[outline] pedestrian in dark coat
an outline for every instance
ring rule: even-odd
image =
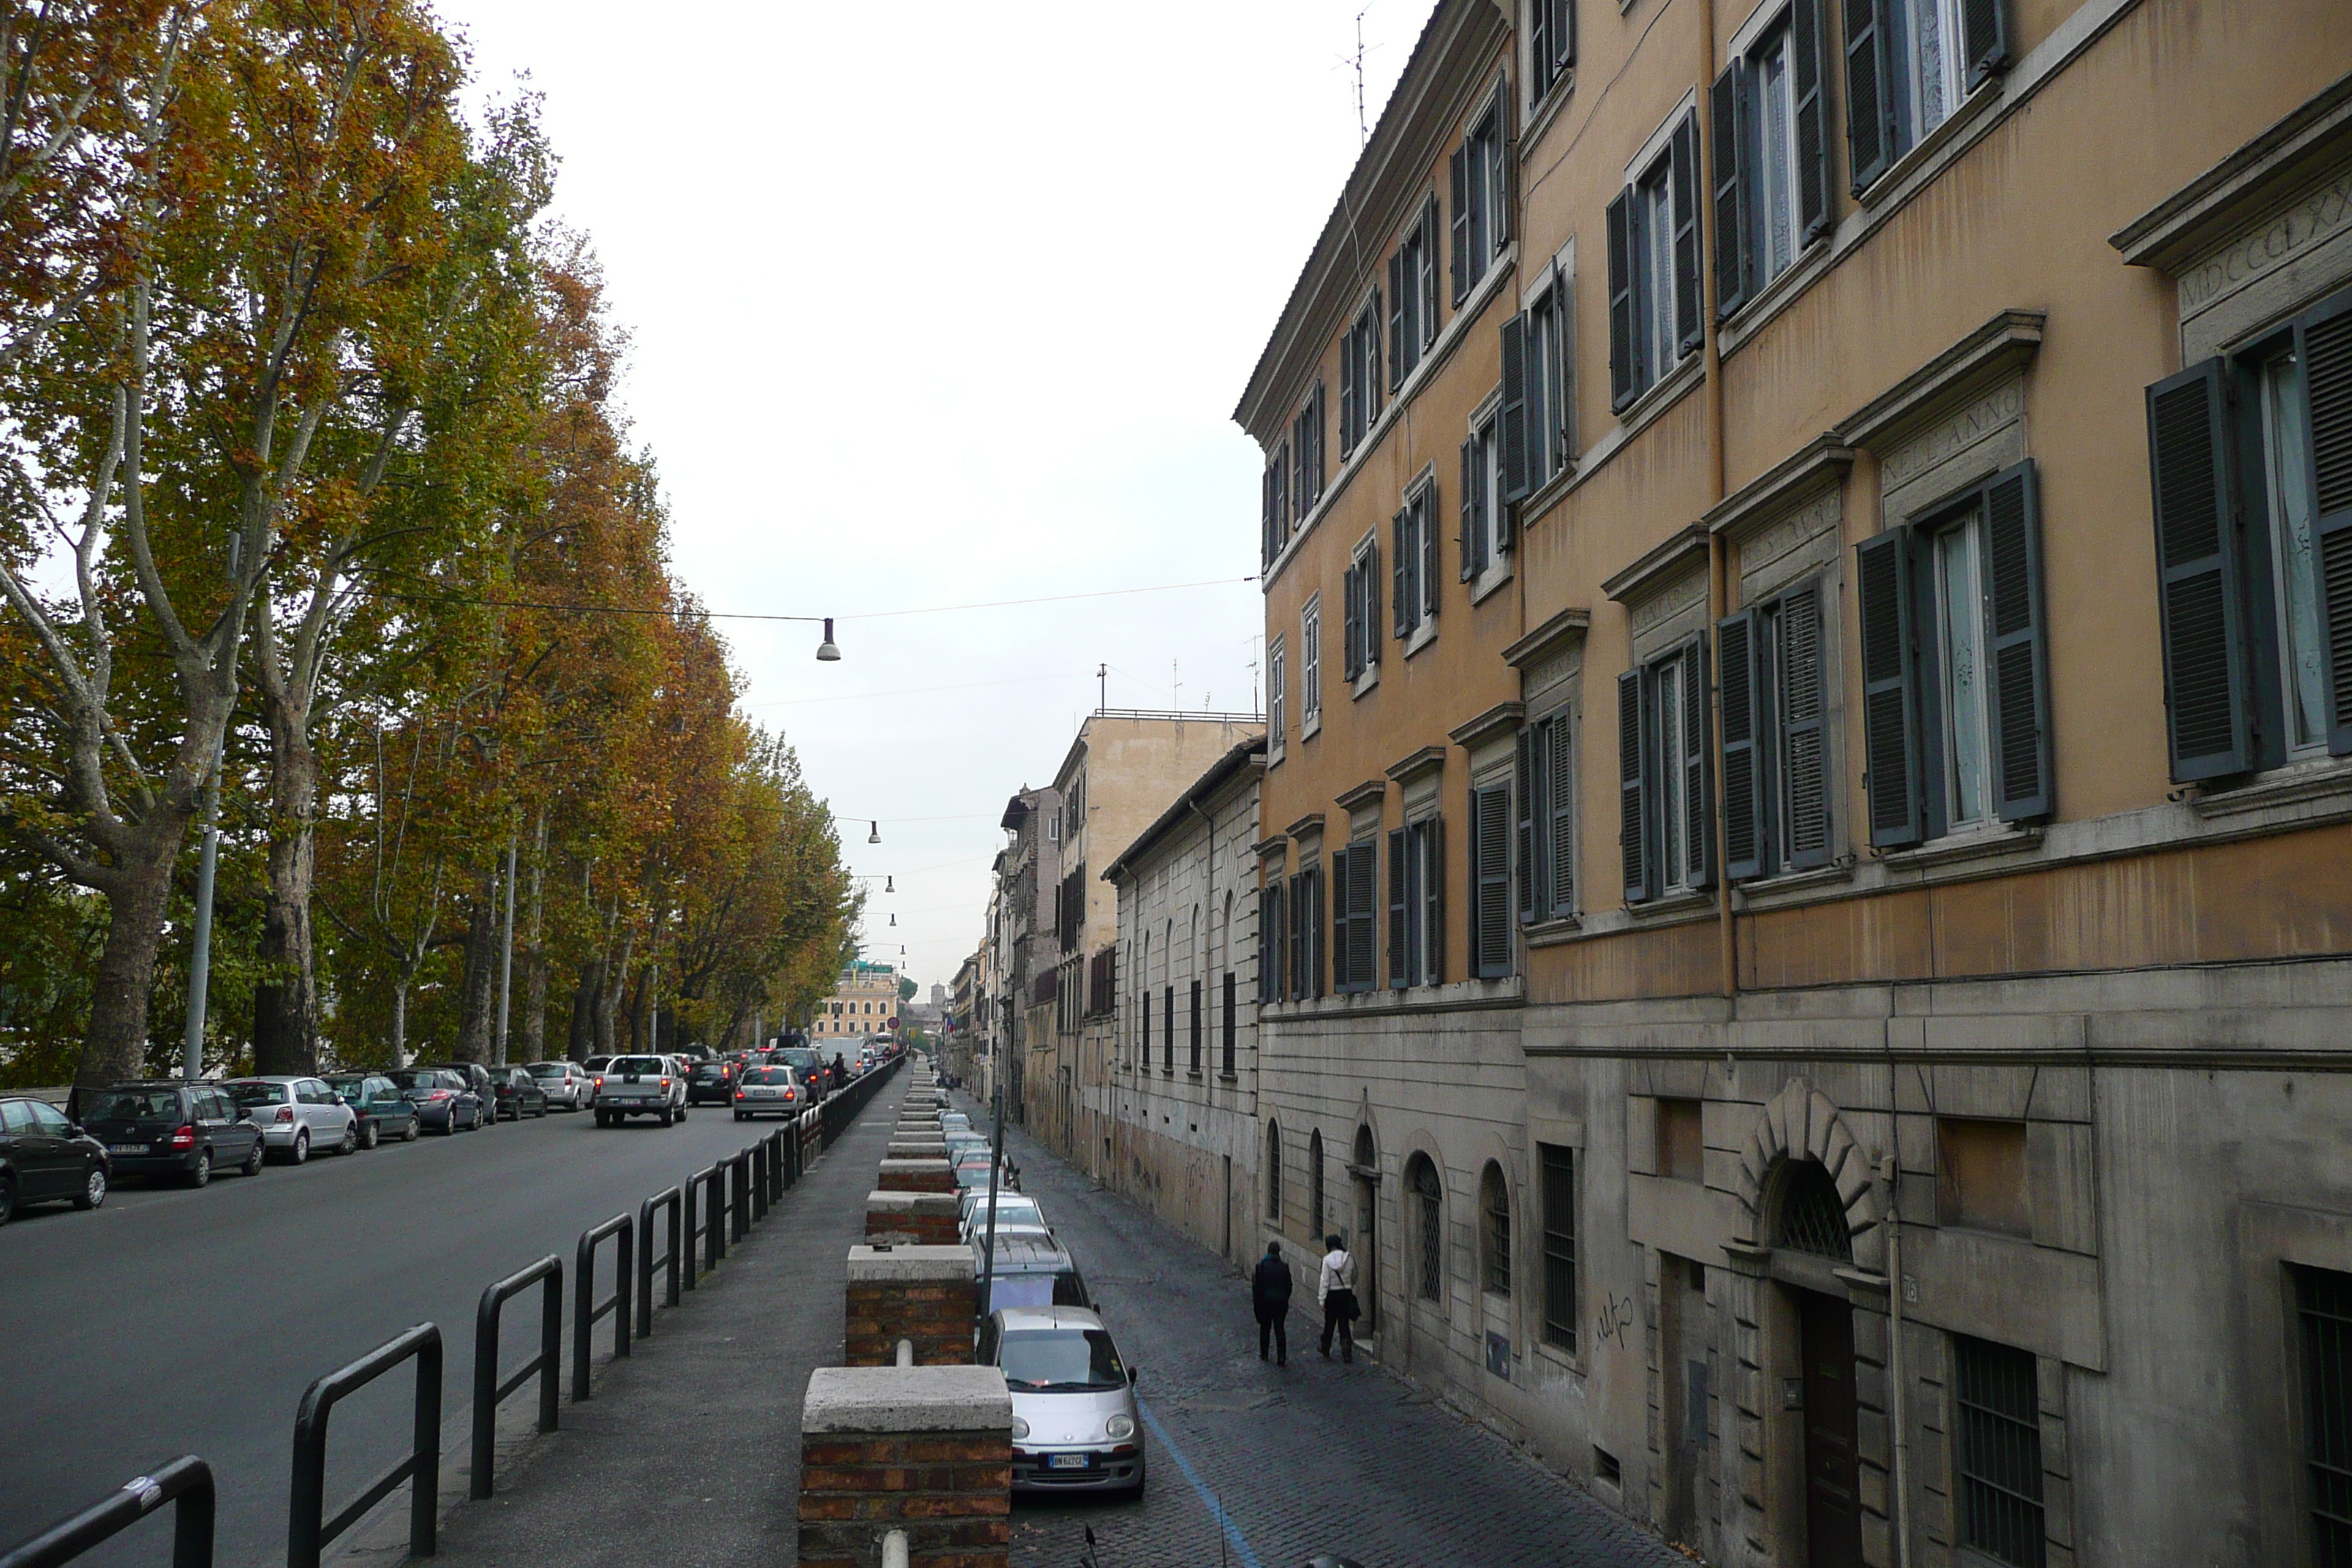
[[[1356,1290],[1358,1277],[1356,1262],[1345,1249],[1340,1236],[1335,1233],[1325,1237],[1327,1249],[1318,1276],[1318,1295],[1325,1313],[1320,1342],[1321,1354],[1328,1361],[1335,1331],[1340,1343],[1343,1361],[1351,1362],[1353,1346],[1352,1322],[1359,1315]]]
[[[1286,1320],[1294,1283],[1289,1267],[1282,1257],[1278,1242],[1269,1242],[1265,1257],[1257,1264],[1253,1278],[1253,1301],[1259,1331],[1261,1361],[1266,1359],[1270,1337],[1277,1366],[1286,1364]]]

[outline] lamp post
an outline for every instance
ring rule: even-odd
[[[226,731],[226,721],[211,763],[205,796],[194,910],[194,920],[184,1050],[184,1077],[194,1079],[202,1075],[218,832],[217,824],[221,773]]]

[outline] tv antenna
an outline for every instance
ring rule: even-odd
[[[1353,61],[1356,98],[1360,132],[1360,149],[1368,142],[1369,135],[1365,101],[1363,60],[1364,55],[1362,23],[1367,9],[1357,12],[1355,19],[1356,47]]]

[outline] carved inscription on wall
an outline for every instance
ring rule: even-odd
[[[1661,589],[1652,596],[1633,606],[1630,616],[1633,632],[1638,636],[1665,623],[1696,605],[1703,605],[1706,596],[1706,580],[1703,572],[1696,571],[1684,578]]]
[[[2352,224],[2352,171],[2310,194],[2256,230],[2242,236],[2186,272],[2178,282],[2181,314],[2192,314],[2215,301],[2251,285]]]
[[[1999,433],[2003,427],[2023,417],[2024,392],[2022,379],[2011,379],[1953,416],[1886,453],[1882,462],[1882,488],[1890,492],[1951,458]]]

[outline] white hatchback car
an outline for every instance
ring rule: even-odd
[[[294,1164],[303,1163],[314,1150],[350,1154],[360,1146],[360,1119],[331,1086],[318,1079],[285,1075],[233,1079],[223,1086],[249,1120],[262,1127],[265,1149]]]
[[[1124,1363],[1097,1313],[1075,1306],[1003,1308],[991,1314],[981,1330],[976,1360],[1003,1370],[1013,1402],[1011,1487],[1015,1492],[1111,1491],[1139,1497],[1145,1483],[1145,1455],[1139,1426],[1134,1369]]]

